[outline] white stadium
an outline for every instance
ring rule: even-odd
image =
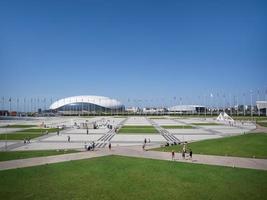
[[[96,96],[85,95],[81,96],[76,96],[64,98],[56,101],[50,106],[50,110],[65,114],[81,114],[90,113],[109,112],[116,112],[123,111],[125,108],[123,104],[119,101],[115,99],[112,99],[108,97],[100,96]]]

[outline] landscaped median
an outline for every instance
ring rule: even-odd
[[[191,125],[200,126],[214,126],[221,125],[223,124],[212,122],[201,122],[197,123],[191,123]]]
[[[152,134],[154,133],[158,133],[158,132],[155,128],[155,127],[147,125],[148,126],[123,126],[120,128],[118,133],[123,134],[128,134],[135,133],[133,134],[146,133]]]
[[[18,131],[11,133],[4,134],[0,134],[0,140],[6,140],[4,139],[11,140],[20,140],[27,139],[25,138],[31,139],[42,136],[43,135],[47,133],[45,132],[52,133],[50,132],[55,132],[60,129],[56,128],[33,128],[31,129],[26,129]]]
[[[0,127],[1,128],[28,128],[37,127],[37,125],[23,124],[15,124],[11,125],[7,125]]]
[[[248,134],[221,138],[219,139],[212,139],[195,142],[189,143],[187,146],[188,149],[192,149],[193,153],[198,154],[213,155],[226,156],[245,157],[256,158],[260,158],[267,159],[267,133],[250,133]],[[175,145],[177,146],[172,146],[157,148],[152,150],[172,152],[170,151],[174,150],[177,152],[182,152],[182,145]]]
[[[167,129],[194,129],[194,127],[189,125],[163,125],[160,127]]]
[[[267,127],[267,121],[257,121],[257,124],[261,125],[259,126]]]
[[[80,151],[72,150],[39,150],[37,151],[0,151],[0,161],[5,161],[10,160],[21,159],[37,157],[43,157],[45,156],[60,155],[62,154],[75,153]]]

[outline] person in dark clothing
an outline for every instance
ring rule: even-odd
[[[89,132],[88,128],[87,127],[87,136]]]
[[[68,142],[70,142],[70,136],[68,136]]]
[[[185,159],[185,151],[183,149],[182,154],[183,159]]]
[[[192,150],[190,148],[189,156],[190,154],[190,159],[192,159]]]
[[[174,150],[172,150],[172,160],[174,160],[175,156]]]
[[[93,140],[92,145],[92,149],[94,152],[95,148],[95,142]]]
[[[109,143],[108,148],[109,146],[109,150],[111,150],[111,143]]]
[[[147,142],[146,137],[144,140],[145,145]]]

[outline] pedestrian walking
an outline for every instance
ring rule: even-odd
[[[108,146],[110,151],[111,149],[111,142],[110,141]]]
[[[182,158],[185,159],[185,151],[183,149],[182,154]]]
[[[142,147],[145,152],[145,142]]]
[[[172,155],[172,159],[173,161],[175,157],[175,153],[173,149],[171,153]]]
[[[68,142],[70,142],[70,136],[68,136]]]
[[[94,152],[95,146],[95,142],[93,140],[92,145],[92,149]]]
[[[89,132],[88,128],[87,127],[87,136]]]
[[[192,159],[192,150],[190,148],[189,156],[190,154],[190,159]]]
[[[59,128],[57,131],[57,135],[59,136]]]
[[[145,145],[147,143],[147,139],[145,137],[144,141]]]

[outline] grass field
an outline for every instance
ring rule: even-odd
[[[203,140],[203,141],[189,143],[187,146],[192,149],[193,153],[200,154],[229,156],[246,157],[251,157],[255,156],[257,158],[267,158],[267,134],[263,133],[253,133],[249,134],[230,137],[226,137],[218,139]],[[181,152],[182,148],[181,144],[176,146],[172,146],[153,149],[160,151],[171,151],[173,150]]]
[[[123,200],[134,200],[138,199],[143,200],[153,200],[172,199],[191,200],[196,199],[201,200],[214,199],[218,200],[231,199],[239,200],[248,199],[252,200],[257,199],[265,199],[267,192],[266,188],[267,182],[267,172],[256,170],[232,168],[215,166],[181,163],[176,162],[114,156],[107,156],[109,157],[94,158],[86,160],[73,161],[48,165],[3,171],[0,171],[0,193],[1,199],[9,200],[10,199],[61,199],[68,200],[73,199],[112,200],[110,199]]]
[[[160,127],[163,127],[161,128],[170,129],[191,129],[195,128],[189,125],[164,125]]]
[[[38,127],[35,125],[21,124],[12,124],[14,125],[9,125],[3,126],[0,128],[25,128]]]
[[[149,119],[167,119],[164,117],[149,117]]]
[[[132,133],[150,133],[148,134],[153,133],[158,133],[158,131],[152,126],[123,126],[123,127],[119,129],[119,133],[125,133],[123,134]]]
[[[14,133],[46,133],[44,132],[48,131],[48,133],[55,132],[60,129],[56,128],[31,128],[33,129],[29,129],[21,130]]]
[[[43,135],[45,134],[37,133],[36,134],[30,133],[11,133],[7,134],[0,134],[0,140],[6,140],[4,139],[11,140],[24,140],[26,138],[32,139]]]
[[[57,155],[69,153],[74,153],[78,151],[74,150],[41,150],[39,151],[8,151],[6,152],[0,151],[0,161],[12,160],[16,159],[20,159],[36,157],[41,157],[46,156]]]
[[[257,124],[261,125],[259,126],[267,127],[267,121],[257,121]]]
[[[233,116],[231,117],[235,120],[251,120],[252,119],[254,121],[258,121],[267,120],[267,117],[265,116],[259,116],[261,117],[257,116],[252,116],[254,117],[248,116]]]
[[[199,123],[191,123],[192,125],[203,126],[211,126],[222,125],[222,124],[210,122],[202,122],[204,123],[201,122]]]
[[[24,140],[26,138],[32,139],[38,137],[42,136],[43,135],[48,131],[48,133],[55,132],[59,129],[55,128],[33,128],[31,129],[27,129],[19,131],[12,133],[4,134],[0,134],[0,140],[5,140],[7,135],[7,140]]]

